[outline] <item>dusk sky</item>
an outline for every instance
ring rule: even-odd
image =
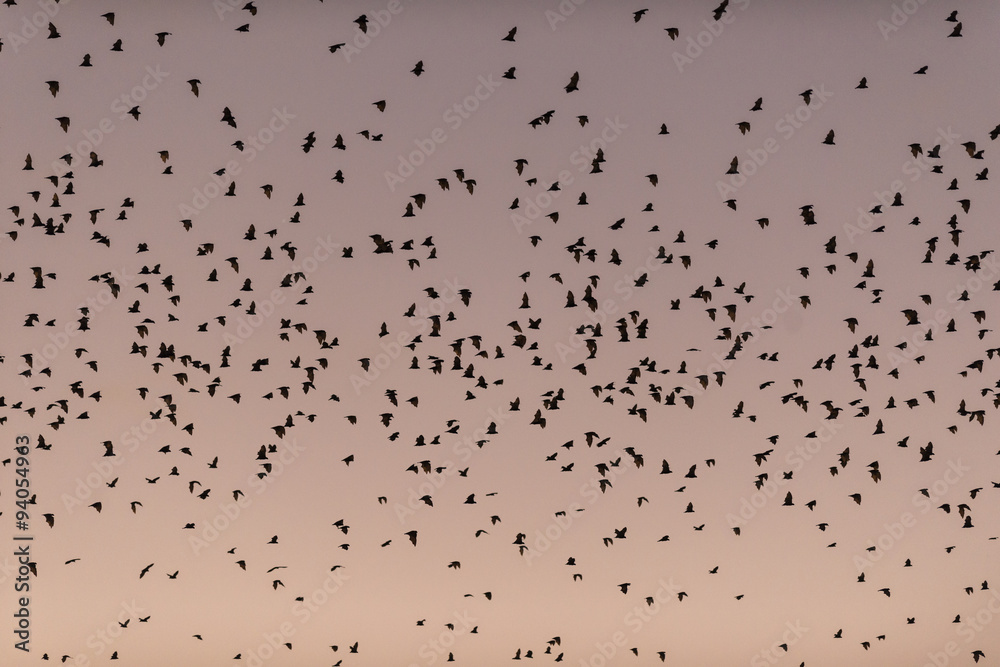
[[[0,193],[0,440],[2,665],[425,667],[444,663],[488,667],[518,660],[575,665],[902,666],[996,664],[1000,659],[1000,326],[996,139],[1000,136],[1000,6],[993,2],[746,0],[625,3],[594,0],[175,1],[9,0],[0,7]]]

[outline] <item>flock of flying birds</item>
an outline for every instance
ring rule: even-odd
[[[791,620],[752,579],[760,549],[796,554],[762,580],[801,568],[864,607],[831,607],[801,643],[779,624],[749,640],[751,664],[843,664],[896,664],[898,653],[929,639],[954,665],[995,660],[998,634],[981,612],[996,601],[1000,486],[994,420],[1000,401],[1000,337],[992,328],[999,282],[988,201],[996,127],[965,128],[959,143],[898,145],[898,158],[925,165],[918,187],[896,191],[866,212],[864,227],[805,200],[743,206],[741,189],[716,204],[723,228],[673,216],[683,192],[656,199],[669,183],[662,173],[632,173],[624,140],[592,149],[578,178],[549,181],[547,131],[572,125],[589,140],[595,123],[581,98],[589,72],[570,70],[511,138],[497,137],[481,163],[448,164],[447,142],[396,192],[358,165],[384,142],[413,148],[383,117],[415,100],[391,95],[363,101],[370,126],[288,124],[276,142],[301,139],[284,168],[238,167],[254,147],[250,110],[225,95],[238,86],[179,58],[173,29],[141,31],[146,6],[106,11],[86,3],[58,11],[32,41],[0,34],[2,66],[21,69],[47,45],[73,36],[77,15],[96,12],[103,22],[75,63],[19,92],[54,110],[47,133],[20,163],[6,146],[0,297],[4,306],[0,419],[11,448],[15,432],[31,435],[34,582],[57,576],[113,579],[115,595],[141,595],[148,613],[124,620],[101,650],[46,627],[48,597],[35,601],[37,647],[10,662],[154,664],[128,636],[150,630],[196,664],[248,664],[262,657],[260,631],[182,630],[157,612],[182,595],[185,578],[205,577],[252,597],[249,608],[296,609],[314,602],[321,573],[341,573],[345,589],[381,590],[398,566],[442,594],[402,600],[407,628],[384,625],[362,637],[320,617],[321,633],[285,637],[269,649],[275,664],[322,664],[308,645],[318,635],[331,665],[383,664],[393,642],[410,663],[502,664],[511,659],[602,665],[610,645],[618,664],[686,664],[689,638],[672,633],[693,607],[749,623],[754,615]],[[185,96],[175,125],[216,126],[195,140],[218,166],[197,172],[190,139],[164,131],[149,154],[111,142],[83,152],[58,149],[78,128],[75,78],[100,77],[107,60],[145,40],[173,73],[158,98],[128,104],[118,133],[136,137],[169,95]],[[332,507],[299,506],[311,532],[282,531],[247,508],[238,533],[218,529],[218,507],[267,502],[252,490],[315,497],[290,479],[312,467],[347,500]],[[734,101],[730,153],[716,171],[723,183],[747,172],[746,146],[772,105],[810,104],[815,91]],[[666,6],[618,10],[621,31],[656,28],[667,47],[738,10],[726,0],[674,23]],[[322,47],[309,66],[351,71],[340,55],[373,32],[382,8],[329,27],[344,39]],[[253,39],[284,6],[223,1],[219,25],[236,39]],[[524,25],[488,34],[475,28],[507,51],[501,86],[513,87],[549,64],[524,59]],[[448,65],[428,39],[426,55],[402,63],[372,49],[363,56],[418,86]],[[773,263],[739,276],[724,254],[737,245],[784,248]],[[184,216],[149,201],[189,199],[190,184],[215,183],[219,199]],[[396,210],[352,221],[316,208],[315,199],[347,211],[352,197]],[[499,227],[506,237],[478,275],[464,260],[478,236],[492,238]],[[664,122],[627,130],[666,154],[680,127]],[[548,586],[564,601],[515,636],[511,617],[549,608],[550,599],[519,588]],[[836,152],[848,131],[810,126],[797,139]],[[969,40],[960,9],[942,17],[941,41]],[[13,487],[8,449],[0,508],[11,526]],[[12,26],[35,5],[7,0],[0,16]],[[862,71],[853,77],[858,103],[882,83]],[[97,532],[120,541],[103,559],[86,541]],[[788,299],[759,288],[763,273],[791,285]],[[457,627],[451,612],[476,604],[474,628]],[[597,624],[578,635],[563,604]],[[917,208],[924,192],[948,202],[944,211]],[[531,567],[555,574],[548,582],[518,583]],[[131,172],[153,184],[119,195]],[[897,76],[933,77],[935,62],[929,64]],[[310,190],[295,179],[329,168]],[[469,202],[484,200],[475,214],[486,222],[467,223]],[[816,329],[797,335],[788,322],[812,322]],[[171,540],[195,554],[157,551]],[[105,625],[93,617],[74,620],[86,629]],[[78,491],[93,470],[110,471]],[[805,580],[792,598],[814,596]],[[309,443],[298,465],[295,442]],[[405,5],[408,14],[442,10]],[[840,565],[811,571],[809,562]]]

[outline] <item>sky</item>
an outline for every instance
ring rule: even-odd
[[[0,6],[0,164],[3,199],[0,242],[0,480],[2,664],[133,665],[500,665],[516,659],[584,665],[965,665],[1000,661],[1000,471],[994,423],[1000,400],[995,191],[1000,9],[994,3],[766,1],[621,3],[584,0],[499,2],[442,0],[145,2],[20,0]]]

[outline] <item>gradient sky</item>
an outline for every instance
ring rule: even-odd
[[[644,3],[393,0],[389,2],[16,2],[0,8],[0,164],[4,202],[0,254],[3,468],[0,477],[2,664],[157,665],[499,665],[517,659],[584,665],[967,665],[1000,661],[1000,474],[994,418],[1000,398],[995,191],[999,6],[993,3],[766,1]],[[31,540],[30,653],[16,649],[17,547]],[[28,436],[29,529],[16,529],[17,437]]]

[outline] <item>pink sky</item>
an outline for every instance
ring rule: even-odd
[[[965,665],[1000,660],[996,416],[998,381],[996,210],[997,7],[987,4],[733,0],[717,10],[716,3],[460,2],[48,2],[22,1],[0,8],[0,85],[7,93],[0,136],[6,216],[0,241],[2,324],[2,521],[0,612],[9,620],[0,662],[131,665],[358,665],[507,664],[513,658],[578,665]],[[19,592],[16,549],[27,543],[37,572]],[[16,480],[36,498],[19,530]],[[30,615],[27,635],[16,636],[19,609]],[[20,433],[31,439],[23,462],[14,447]]]

